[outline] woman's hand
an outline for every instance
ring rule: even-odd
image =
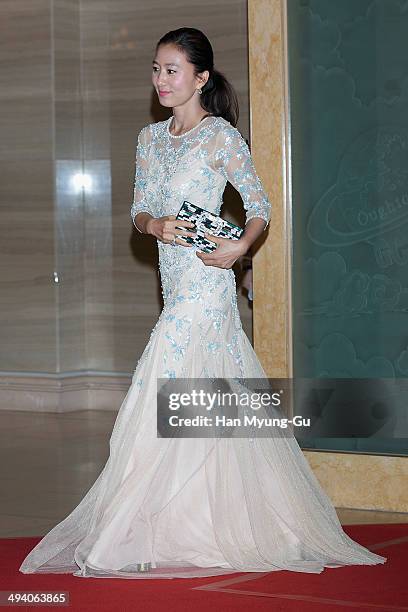
[[[226,269],[231,268],[238,258],[247,252],[250,245],[247,240],[243,237],[237,240],[219,237],[206,232],[204,236],[217,244],[217,248],[212,253],[208,253],[197,251],[196,254],[202,261],[205,265],[218,267]]]
[[[177,219],[175,215],[169,215],[158,218],[150,218],[146,225],[146,233],[150,234],[156,237],[157,239],[166,244],[172,244],[175,237],[175,243],[182,246],[190,247],[193,246],[179,239],[178,236],[188,236],[192,237],[196,233],[186,230],[180,230],[179,227],[194,228],[194,223],[188,221]]]

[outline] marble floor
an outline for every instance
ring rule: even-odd
[[[109,439],[117,413],[101,411],[80,411],[62,414],[19,412],[2,410],[0,414],[0,480],[1,494],[0,517],[0,537],[42,536],[65,517],[76,506],[93,483],[104,466],[109,454]],[[372,523],[408,523],[408,514],[337,508],[341,524]]]

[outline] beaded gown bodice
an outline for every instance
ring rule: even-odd
[[[169,130],[171,119],[148,125],[141,130],[138,138],[134,195],[131,211],[133,222],[138,212],[147,212],[156,217],[177,214],[185,199],[218,215],[221,211],[223,193],[228,180],[241,195],[246,213],[246,222],[255,217],[260,217],[269,223],[271,206],[253,165],[248,146],[241,133],[222,117],[208,116],[191,130],[179,136],[172,135]],[[193,266],[196,271],[202,270],[203,264],[195,254],[195,247],[187,248],[181,245],[172,246],[157,240],[164,302],[174,293],[174,283],[183,271]],[[210,270],[207,277],[208,282],[213,274]]]
[[[140,212],[147,212],[154,217],[176,215],[185,199],[216,214],[220,214],[224,189],[228,180],[237,189],[241,196],[246,213],[246,223],[255,216],[269,223],[271,206],[253,165],[248,146],[239,131],[222,117],[208,116],[198,125],[181,136],[171,135],[169,128],[171,119],[146,126],[139,134],[137,147],[134,198],[131,208],[132,220]],[[200,358],[194,360],[196,377],[243,375],[244,368],[239,339],[243,331],[237,304],[235,276],[233,270],[205,265],[196,255],[196,247],[166,244],[157,240],[161,281],[164,305],[158,324],[166,327],[161,364],[158,370],[162,377],[187,377],[191,364],[187,361],[199,352]],[[262,369],[256,369],[257,376],[264,376]],[[147,359],[148,348],[142,359]]]

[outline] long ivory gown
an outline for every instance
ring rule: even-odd
[[[103,470],[76,508],[49,532],[25,558],[19,570],[24,573],[69,573],[82,577],[161,578],[209,576],[237,572],[266,572],[278,570],[319,573],[326,567],[383,564],[387,559],[368,550],[348,537],[343,530],[332,503],[319,484],[294,436],[280,435],[267,438],[222,438],[180,439],[156,437],[156,378],[203,378],[208,377],[267,378],[240,321],[233,270],[207,266],[196,256],[194,247],[174,246],[157,241],[164,307],[136,367],[129,390],[119,410],[110,440],[110,455]],[[169,132],[170,119],[145,126],[138,136],[134,199],[131,210],[133,222],[136,214],[145,210],[156,217],[177,213],[184,199],[219,214],[227,179],[240,192],[248,220],[257,216],[269,223],[271,207],[254,168],[248,147],[240,132],[222,117],[208,116],[197,126],[178,138]],[[139,571],[141,563],[151,563],[150,571]]]

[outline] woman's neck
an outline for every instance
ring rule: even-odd
[[[180,135],[183,133],[188,131],[198,125],[202,119],[211,114],[206,111],[200,107],[200,109],[195,109],[192,111],[187,113],[184,109],[179,109],[173,108],[173,116],[172,120],[170,124],[170,132],[174,135]]]

